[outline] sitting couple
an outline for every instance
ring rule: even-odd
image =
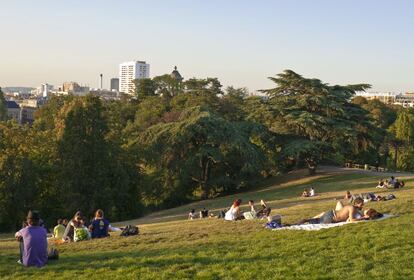
[[[354,200],[352,205],[343,206],[341,202],[338,202],[336,208],[322,213],[312,218],[303,220],[297,224],[326,224],[344,222],[354,222],[362,220],[379,218],[384,216],[373,209],[369,209],[365,211],[361,214],[362,209],[364,204],[364,200],[359,197]]]
[[[103,210],[99,209],[95,212],[95,217],[89,226],[86,224],[86,219],[83,217],[81,212],[77,211],[72,219],[67,226],[62,238],[65,241],[69,242],[73,241],[76,242],[86,240],[93,238],[99,238],[108,237],[110,233],[108,233],[110,225],[108,221],[104,217]]]
[[[261,200],[260,205],[261,203],[261,209],[258,211],[256,211],[253,200],[249,200],[249,203],[250,211],[245,212],[242,214],[240,210],[240,206],[242,201],[241,199],[238,199],[233,202],[233,204],[229,210],[225,213],[224,218],[226,220],[232,221],[245,219],[249,219],[264,218],[269,216],[272,208],[268,207],[268,206],[264,200]]]

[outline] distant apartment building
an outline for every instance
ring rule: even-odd
[[[62,87],[60,92],[59,90],[57,93],[57,94],[61,94],[61,92],[65,93],[66,94],[71,94],[80,96],[87,95],[85,94],[89,93],[89,87],[87,86],[80,86],[78,83],[74,82],[65,82]]]
[[[386,104],[393,105],[399,105],[405,107],[414,107],[414,93],[399,93],[387,92],[383,93],[377,92],[359,92],[355,94],[357,95],[355,96],[361,96],[367,99],[368,100],[372,100],[376,99]]]
[[[20,106],[14,101],[6,101],[7,111],[7,115],[8,119],[12,119],[19,123],[20,123]]]
[[[134,85],[132,81],[135,79],[149,78],[150,72],[150,65],[143,61],[132,61],[128,62],[122,63],[119,66],[119,91],[128,94],[132,94],[134,90]]]
[[[119,90],[119,78],[114,78],[110,79],[110,89],[111,91],[115,91],[118,92]]]
[[[414,107],[414,93],[404,93],[406,94],[401,94],[396,97],[395,104],[402,105],[400,106],[407,107]]]
[[[40,97],[47,98],[49,94],[53,91],[54,86],[47,83],[43,83],[45,84],[42,84],[38,87],[30,92],[32,93],[30,94]]]
[[[357,91],[356,96],[361,96],[367,99],[368,100],[378,99],[380,101],[386,104],[395,104],[396,100],[396,98],[399,94],[400,93],[389,92],[358,92]]]

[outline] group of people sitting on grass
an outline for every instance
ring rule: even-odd
[[[400,181],[396,178],[393,176],[391,176],[390,180],[386,179],[387,180],[382,180],[382,179],[379,181],[377,186],[375,187],[378,188],[387,189],[392,188],[397,189],[402,188],[405,186],[405,182],[404,181]]]
[[[15,233],[15,237],[20,243],[20,258],[18,262],[26,266],[33,266],[40,267],[44,266],[47,262],[49,260],[58,258],[58,253],[56,249],[48,251],[47,230],[38,212],[34,211],[29,211],[25,221],[24,220],[22,229]],[[93,238],[103,238],[109,236],[110,223],[104,218],[103,210],[99,209],[95,212],[95,216],[88,225],[85,218],[82,215],[80,211],[76,212],[73,218],[69,222],[65,219],[58,219],[58,224],[54,227],[53,236],[56,240],[60,240],[62,242],[66,242],[87,240]]]
[[[248,205],[250,210],[245,212],[241,212],[240,208],[242,201],[241,199],[236,199],[230,208],[219,211],[218,215],[215,215],[205,208],[199,212],[199,215],[197,216],[195,209],[191,209],[188,215],[188,220],[193,220],[197,218],[197,217],[202,218],[210,218],[214,217],[218,218],[222,218],[225,220],[233,221],[245,219],[250,219],[265,218],[270,215],[271,209],[264,200],[261,200],[259,209],[257,210],[253,200],[249,200]]]
[[[240,207],[242,200],[240,199],[236,199],[233,203],[230,209],[222,211],[222,214],[224,214],[224,220],[231,221],[241,220],[246,219],[248,220],[265,218],[269,216],[271,212],[271,209],[264,200],[260,200],[260,207],[257,211],[253,200],[248,200],[248,205],[250,210],[242,213],[240,209]]]
[[[302,192],[302,197],[313,197],[317,194],[315,194],[315,190],[312,186],[308,191],[308,189],[304,189],[303,194]]]
[[[204,210],[199,211],[199,215],[198,216],[195,210],[196,209],[191,209],[188,215],[188,219],[190,220],[193,220],[197,218],[203,219],[204,218],[214,217],[214,214],[209,212],[209,210],[205,208],[202,209]]]

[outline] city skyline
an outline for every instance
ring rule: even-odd
[[[291,69],[307,77],[317,78],[332,84],[371,83],[374,91],[414,91],[414,56],[409,49],[413,42],[410,29],[414,22],[410,14],[414,5],[409,1],[399,1],[391,3],[384,1],[350,1],[339,3],[328,1],[291,1],[287,3],[279,1],[267,1],[255,5],[247,1],[217,1],[201,2],[179,1],[175,3],[134,1],[74,1],[68,2],[47,0],[39,2],[17,0],[2,3],[0,58],[0,86],[27,86],[36,87],[43,83],[58,85],[66,81],[76,81],[94,88],[99,88],[99,73],[104,75],[104,88],[109,88],[109,79],[118,77],[118,65],[124,61],[144,60],[151,64],[151,77],[168,73],[177,65],[181,73],[187,78],[218,77],[224,86],[248,87],[250,91],[271,87],[272,83],[267,78],[287,69]]]

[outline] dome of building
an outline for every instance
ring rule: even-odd
[[[178,71],[177,68],[177,66],[175,66],[174,69],[170,75],[172,78],[179,82],[180,82],[184,79]]]

